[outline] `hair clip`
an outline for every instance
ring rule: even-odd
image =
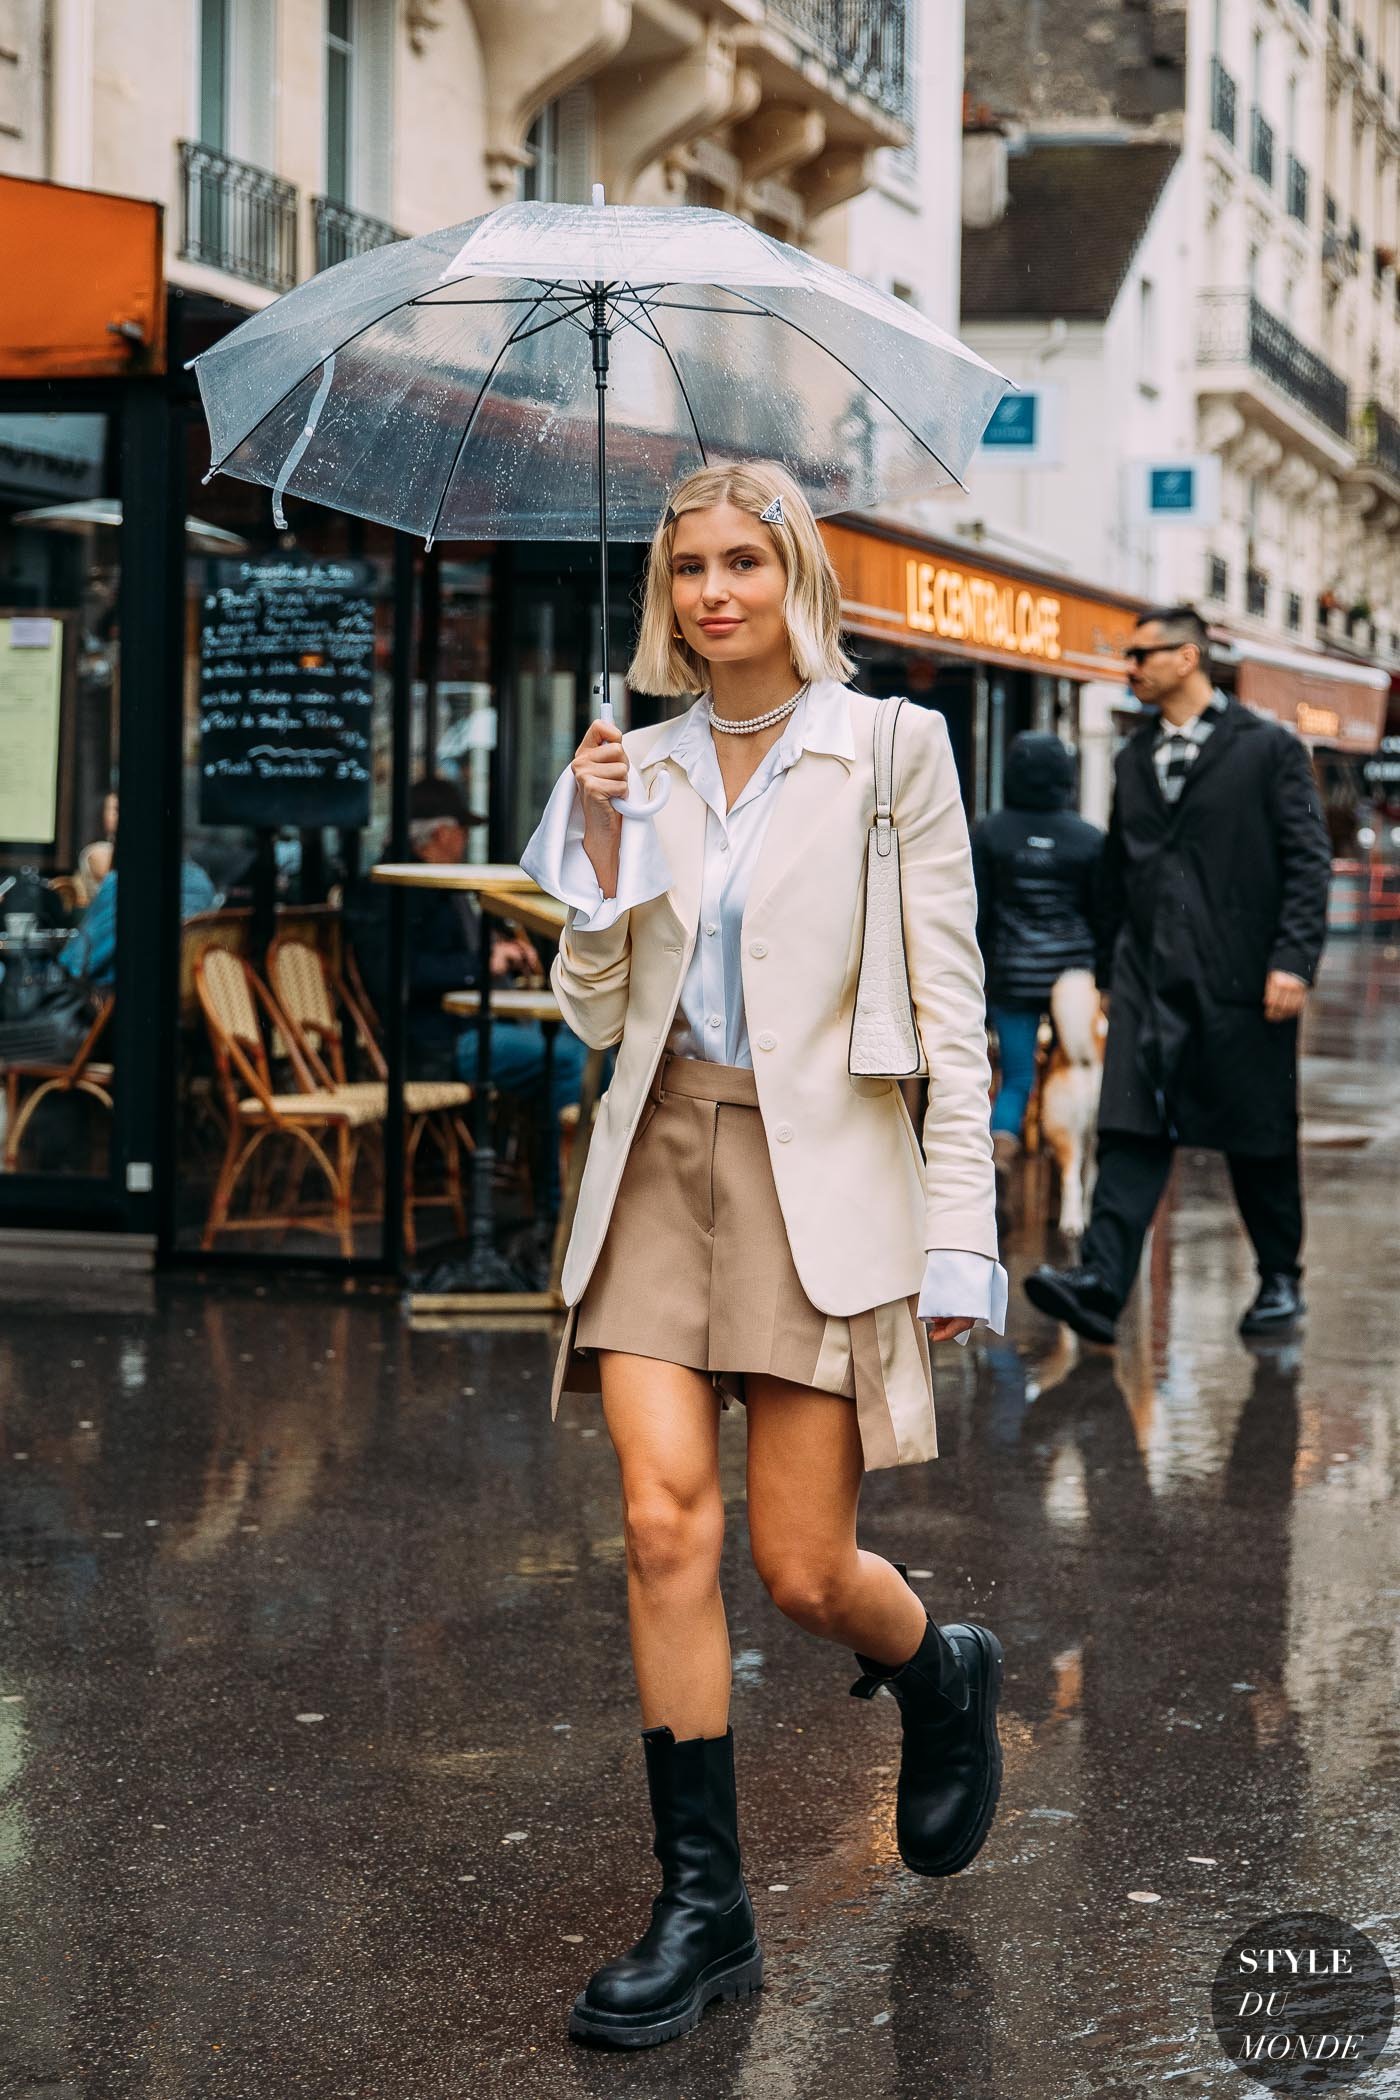
[[[778,494],[759,515],[760,521],[769,524],[782,524],[784,520],[782,497]]]
[[[663,524],[667,526],[673,525],[677,520],[677,515],[672,506],[668,503],[664,515]]]

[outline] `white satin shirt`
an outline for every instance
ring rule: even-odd
[[[821,691],[807,694],[728,810],[705,695],[692,706],[670,754],[707,806],[699,927],[666,1048],[678,1055],[753,1069],[742,994],[741,925],[754,867],[786,774],[804,750],[840,749],[840,725]],[[674,877],[651,821],[624,820],[616,895],[606,899],[583,846],[583,810],[571,771],[565,770],[519,863],[539,886],[572,907],[572,925],[582,932],[605,930],[628,910],[670,890]],[[928,1255],[917,1311],[922,1318],[974,1318],[1004,1333],[1009,1284],[1003,1266],[980,1253],[934,1249]]]

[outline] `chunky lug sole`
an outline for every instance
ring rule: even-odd
[[[1022,1283],[1026,1296],[1036,1309],[1068,1326],[1083,1338],[1110,1347],[1116,1339],[1116,1321],[1084,1305],[1078,1297],[1051,1277],[1033,1271]]]
[[[695,2029],[707,2005],[715,2000],[734,2001],[745,1999],[762,1988],[763,1957],[756,1938],[744,1951],[718,1959],[700,1973],[688,1994],[663,2010],[629,2015],[607,2013],[587,2006],[581,1993],[571,2012],[568,2031],[572,2037],[618,2047],[637,2048],[668,2042]]]
[[[982,1649],[984,1668],[981,1693],[983,1746],[989,1754],[987,1787],[975,1823],[958,1851],[926,1861],[900,1847],[901,1857],[908,1870],[925,1877],[946,1877],[965,1870],[982,1847],[994,1820],[1002,1783],[1003,1759],[997,1731],[997,1712],[1004,1672],[1004,1651],[998,1638],[983,1626],[961,1623],[944,1628],[945,1637],[970,1634]]]

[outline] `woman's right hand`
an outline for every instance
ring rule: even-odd
[[[627,795],[629,768],[620,728],[614,722],[592,721],[571,763],[584,815],[583,847],[606,897],[615,896],[623,821],[613,804]]]

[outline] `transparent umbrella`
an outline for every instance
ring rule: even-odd
[[[348,260],[288,293],[194,360],[211,434],[212,470],[271,487],[278,526],[287,491],[425,538],[598,539],[602,617],[601,711],[608,717],[607,539],[649,540],[666,491],[695,467],[759,457],[783,461],[821,515],[929,492],[959,479],[1008,381],[911,306],[718,210],[605,206],[599,188],[592,207],[524,203]],[[625,814],[653,813],[660,801],[621,804]]]

